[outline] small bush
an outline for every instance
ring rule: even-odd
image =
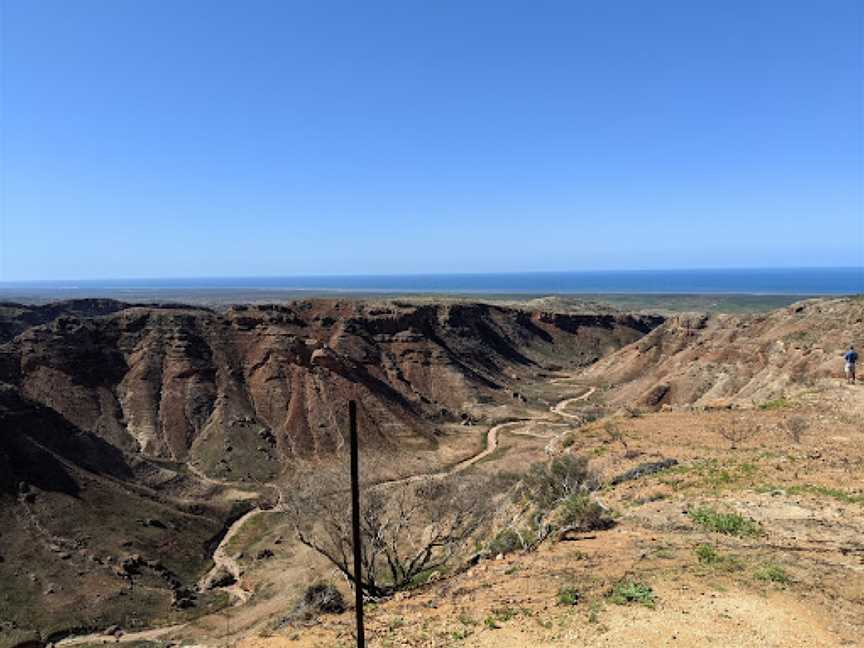
[[[773,400],[767,401],[762,403],[758,406],[760,410],[767,411],[782,409],[789,407],[791,405],[790,401],[785,398],[779,398]]]
[[[578,589],[572,586],[564,586],[559,590],[558,597],[558,601],[559,605],[573,606],[578,604],[581,598],[581,594]]]
[[[623,433],[618,425],[613,421],[605,421],[603,428],[610,443],[614,443],[616,442],[621,443],[624,449],[627,450],[627,444]]]
[[[515,608],[506,607],[502,608],[493,609],[491,614],[484,619],[484,625],[489,629],[498,629],[501,627],[498,623],[505,623],[515,617],[519,613]]]
[[[511,553],[523,548],[523,544],[522,539],[516,530],[508,528],[499,532],[492,541],[487,545],[488,552],[494,555]]]
[[[690,517],[699,525],[707,530],[718,533],[740,537],[756,536],[761,534],[761,528],[758,522],[735,513],[722,513],[708,507],[702,507],[689,512]]]
[[[331,583],[315,583],[306,589],[302,598],[294,607],[289,615],[281,620],[278,627],[299,622],[307,622],[324,613],[340,614],[344,612],[346,608],[342,594]]]
[[[788,584],[791,580],[783,568],[779,565],[773,563],[769,563],[761,566],[754,574],[755,578],[762,581],[771,582],[784,585]]]
[[[730,556],[721,554],[710,544],[703,544],[696,547],[695,551],[698,561],[704,566],[727,571],[740,571],[743,567],[741,561],[734,556]]]
[[[328,583],[316,583],[307,588],[304,593],[303,602],[304,606],[308,609],[323,613],[342,614],[346,608],[342,594],[336,587]]]
[[[720,562],[722,559],[720,555],[712,545],[707,544],[703,544],[696,547],[695,552],[700,563],[708,565],[714,565]]]
[[[623,580],[615,585],[608,597],[611,602],[618,605],[627,605],[632,603],[636,603],[653,609],[656,604],[656,597],[651,587],[639,581],[627,580]]]
[[[566,498],[575,493],[596,490],[600,484],[599,480],[589,468],[587,459],[583,457],[574,457],[570,455],[564,455],[547,464],[541,463],[532,465],[523,480],[523,486],[529,498],[544,510],[549,510]]]
[[[494,617],[497,621],[504,622],[510,621],[513,618],[518,615],[518,611],[514,608],[508,607],[502,608],[496,608],[492,609],[492,613]]]
[[[580,531],[601,530],[608,529],[614,526],[614,520],[610,514],[586,494],[581,493],[569,496],[561,505],[559,516],[559,527]]]
[[[605,411],[600,408],[595,407],[591,408],[582,409],[580,413],[583,419],[584,423],[591,423],[597,421],[605,416]]]

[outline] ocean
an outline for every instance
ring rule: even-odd
[[[794,268],[790,269],[726,269],[548,272],[467,274],[432,274],[324,276],[178,278],[0,282],[0,297],[13,298],[20,294],[72,297],[148,292],[198,292],[229,291],[233,292],[352,293],[403,293],[547,295],[608,294],[673,294],[810,295],[839,295],[864,293],[864,268]]]

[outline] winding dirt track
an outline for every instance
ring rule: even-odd
[[[212,555],[214,566],[198,583],[198,591],[205,590],[205,584],[209,577],[221,568],[231,574],[234,579],[234,583],[220,588],[235,597],[237,605],[245,603],[252,594],[241,586],[242,569],[237,561],[224,550],[230,541],[249,519],[267,511],[255,508],[251,510],[234,522]]]
[[[119,637],[98,633],[76,636],[61,640],[54,645],[58,646],[71,646],[83,644],[102,643],[123,643],[158,639],[174,632],[182,630],[187,624],[183,623],[175,625],[159,627],[141,631],[124,634]]]
[[[215,565],[199,582],[199,590],[210,575],[220,568],[227,570],[236,580],[232,585],[220,588],[235,597],[234,606],[243,605],[253,594],[241,586],[242,569],[235,559],[227,554],[226,549],[229,542],[251,518],[261,514],[282,511],[281,502],[282,495],[278,488],[279,502],[274,509],[254,508],[239,518],[231,525],[211,557]],[[462,472],[490,455],[499,448],[499,435],[509,428],[516,426],[529,427],[537,423],[549,425],[570,425],[545,418],[538,417],[501,423],[492,427],[487,434],[486,447],[478,453],[458,463],[446,471],[420,474],[376,484],[376,488],[414,483],[427,479],[443,478]],[[56,646],[70,646],[96,642],[126,643],[143,640],[156,639],[185,628],[186,623],[124,634],[117,638],[98,633],[73,637],[59,641]],[[566,412],[566,408],[572,403],[587,399],[596,392],[597,387],[590,387],[586,392],[578,396],[565,399],[550,407],[550,412],[566,419],[580,419],[579,415]],[[540,434],[529,430],[517,429],[509,431],[510,434],[548,439],[554,438],[558,435]],[[229,482],[221,482],[207,476],[190,466],[193,473],[207,483],[224,486],[237,486]],[[570,379],[555,379],[561,381]]]
[[[548,425],[567,425],[544,418],[538,417],[501,423],[491,428],[487,435],[486,447],[477,454],[460,462],[448,470],[432,473],[419,474],[404,478],[383,482],[376,486],[379,487],[408,484],[431,478],[444,478],[463,471],[495,452],[499,445],[499,436],[507,428],[514,426],[530,426],[536,423],[544,423]],[[551,412],[565,418],[578,420],[581,416],[563,411],[570,403],[585,400],[596,392],[597,387],[590,387],[586,392],[576,397],[572,397],[559,402],[550,408]],[[529,436],[537,438],[552,438],[557,435],[545,435],[525,430],[518,430],[508,432],[515,435]]]
[[[587,399],[596,392],[597,388],[598,387],[592,386],[583,394],[579,396],[562,400],[550,408],[552,412],[565,418],[574,419],[580,418],[579,415],[569,413],[565,411],[569,404]]]

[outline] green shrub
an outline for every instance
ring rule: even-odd
[[[651,587],[641,582],[627,579],[617,583],[613,588],[608,598],[613,603],[619,605],[624,605],[635,603],[654,609],[656,603],[656,597]]]
[[[545,510],[549,510],[571,495],[581,492],[596,490],[600,484],[599,480],[589,468],[587,459],[583,457],[574,457],[570,455],[563,455],[548,463],[533,464],[523,479],[523,486],[529,499]]]
[[[708,565],[715,565],[720,562],[722,558],[712,545],[706,544],[702,544],[696,547],[695,552],[700,563]]]
[[[497,621],[504,622],[510,621],[513,618],[518,615],[518,611],[514,608],[508,607],[502,608],[496,608],[492,609],[492,614]]]
[[[488,552],[494,555],[511,553],[523,548],[523,543],[522,539],[517,531],[511,528],[506,528],[499,532],[492,541],[487,545]]]
[[[461,628],[455,630],[451,632],[451,638],[455,641],[460,641],[465,639],[471,635],[472,631],[466,628]]]
[[[707,530],[718,533],[740,537],[756,536],[761,534],[761,528],[758,522],[735,513],[721,513],[709,507],[701,507],[689,512],[690,517],[699,525]]]
[[[492,610],[490,615],[484,619],[484,625],[490,629],[498,629],[501,627],[498,623],[505,623],[510,620],[518,614],[518,610],[514,608],[506,607],[504,608],[497,608]]]
[[[784,585],[788,584],[791,580],[783,568],[779,565],[772,563],[768,563],[761,566],[754,574],[755,578],[763,581],[776,583]]]
[[[474,626],[479,623],[466,611],[462,610],[459,615],[458,619],[461,624],[468,626]]]
[[[614,524],[614,520],[610,514],[586,494],[580,493],[566,498],[560,508],[558,521],[561,528],[570,528],[581,531],[598,530],[611,528]]]
[[[696,547],[695,551],[697,558],[702,565],[716,569],[728,571],[739,571],[743,569],[743,565],[739,559],[734,556],[720,554],[711,544],[703,544]]]
[[[559,605],[572,606],[578,604],[581,598],[581,594],[577,588],[572,586],[564,586],[559,590],[558,597],[558,601]]]
[[[768,401],[762,403],[758,406],[760,410],[767,411],[782,409],[791,406],[791,403],[785,398],[780,398]]]

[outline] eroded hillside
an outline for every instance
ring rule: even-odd
[[[310,301],[274,306],[236,306],[221,313],[194,307],[133,306],[111,301],[87,301],[37,307],[3,306],[5,343],[0,348],[0,519],[0,577],[6,586],[0,596],[0,623],[9,636],[103,627],[107,624],[171,623],[217,609],[228,601],[225,591],[199,592],[195,589],[229,523],[249,507],[272,508],[277,496],[267,483],[290,471],[296,461],[325,460],[343,444],[347,399],[359,400],[364,448],[383,455],[411,457],[392,463],[393,477],[458,461],[479,449],[477,434],[515,407],[546,407],[534,394],[522,394],[518,386],[540,380],[551,371],[580,369],[643,336],[663,320],[648,316],[569,314],[476,304],[420,305],[392,302]]]
[[[694,314],[673,316],[643,338],[594,364],[583,376],[585,381],[609,386],[608,401],[612,403],[630,403],[650,407],[691,404],[713,406],[750,405],[782,397],[787,390],[803,389],[822,379],[842,376],[841,356],[851,342],[860,343],[864,330],[864,298],[806,300],[769,313],[749,315],[714,315]]]

